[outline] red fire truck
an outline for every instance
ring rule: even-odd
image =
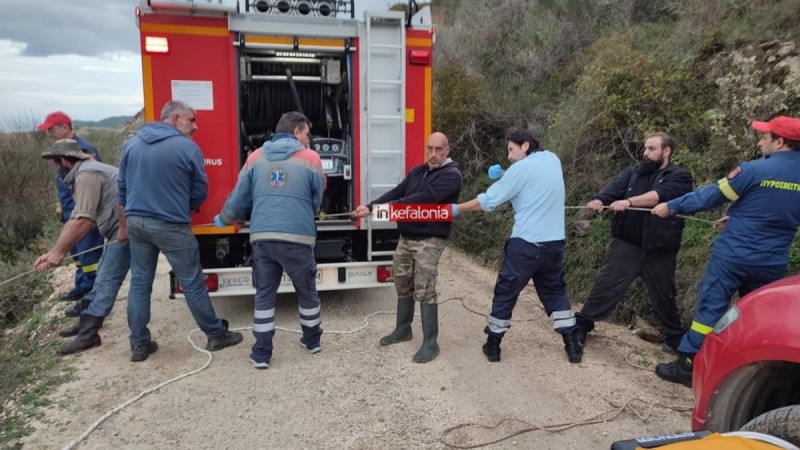
[[[161,107],[172,99],[185,101],[196,109],[199,128],[193,137],[203,151],[209,182],[209,197],[192,219],[192,229],[200,244],[201,259],[211,295],[253,295],[248,226],[217,228],[210,224],[235,186],[239,170],[249,154],[270,138],[282,113],[301,110],[312,122],[312,146],[320,155],[327,181],[322,208],[316,223],[318,235],[315,251],[318,266],[317,281],[319,291],[379,287],[391,282],[391,258],[399,236],[395,223],[350,219],[348,212],[378,196],[400,182],[410,168],[425,161],[425,140],[431,131],[432,67],[434,33],[429,8],[416,9],[413,14],[400,11],[368,11],[356,19],[353,0],[142,0],[136,11],[142,52],[145,120],[158,121]],[[279,292],[292,292],[291,282],[285,275]],[[180,294],[180,287],[171,276],[171,294]]]

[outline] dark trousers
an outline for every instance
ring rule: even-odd
[[[275,332],[275,317],[276,295],[280,285],[284,271],[290,277],[298,299],[300,322],[305,341],[311,348],[318,345],[322,330],[320,326],[321,320],[321,303],[316,287],[316,265],[312,246],[303,244],[281,241],[259,240],[252,242],[253,270],[256,292],[254,303],[254,317],[253,334],[256,340],[252,348],[251,359],[261,362],[269,362],[272,356],[273,346],[272,340]]]
[[[610,244],[603,264],[597,276],[593,287],[580,313],[578,313],[579,322],[583,319],[594,321],[606,319],[624,297],[629,287],[637,277],[641,277],[648,291],[652,309],[666,343],[676,349],[684,332],[675,300],[676,292],[674,279],[676,266],[677,251],[667,252],[643,252],[641,246],[629,243],[615,237]]]
[[[532,278],[537,293],[551,321],[556,332],[563,334],[571,333],[575,328],[575,319],[567,295],[562,263],[564,250],[564,241],[556,241],[534,244],[518,238],[511,238],[507,242],[502,263],[495,286],[491,312],[485,332],[501,338],[510,327],[512,314],[520,293]]]

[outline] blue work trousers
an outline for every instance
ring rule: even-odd
[[[131,260],[131,278],[127,312],[131,346],[135,347],[146,344],[151,341],[151,333],[147,326],[150,320],[151,293],[157,265],[159,252],[164,254],[183,290],[187,306],[200,329],[210,338],[222,337],[227,331],[226,327],[216,315],[205,285],[205,278],[201,268],[198,242],[192,233],[188,224],[173,223],[147,217],[133,216],[127,218],[127,228],[129,237]]]
[[[107,246],[99,262],[98,274],[92,292],[86,296],[92,299],[84,313],[96,317],[107,317],[112,310],[122,284],[130,269],[130,247],[128,243],[122,243],[117,241]]]
[[[253,268],[254,282],[256,288],[253,333],[256,341],[252,348],[250,358],[257,362],[270,362],[273,346],[272,340],[275,330],[275,308],[276,294],[281,282],[284,271],[290,278],[297,296],[300,321],[304,341],[309,348],[318,347],[321,333],[321,303],[316,287],[316,265],[312,247],[308,245],[283,241],[257,240],[252,243]]]
[[[553,324],[555,331],[561,334],[571,333],[576,328],[576,321],[568,300],[562,262],[564,250],[564,241],[555,241],[540,243],[531,243],[519,238],[510,238],[506,244],[503,261],[496,282],[491,312],[484,332],[501,338],[511,326],[511,317],[520,293],[532,278],[538,296]]]
[[[786,272],[786,265],[760,266],[721,257],[712,254],[698,292],[697,311],[689,331],[685,334],[679,345],[678,350],[683,353],[692,354],[699,352],[706,335],[710,332],[729,307],[734,293],[738,291],[740,298],[754,290],[784,277]]]

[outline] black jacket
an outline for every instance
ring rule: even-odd
[[[413,167],[404,179],[398,185],[375,200],[368,205],[371,211],[373,204],[395,203],[402,204],[449,204],[458,202],[462,184],[462,177],[458,165],[448,158],[445,164],[431,171],[426,163]],[[451,222],[398,222],[398,229],[403,237],[414,239],[434,237],[448,238],[451,231]]]
[[[659,202],[666,202],[692,191],[693,183],[691,175],[686,171],[670,163],[663,169],[647,174],[638,174],[638,165],[625,169],[594,198],[608,205],[615,201],[636,196],[655,190],[659,196]],[[647,212],[637,211],[627,211],[622,213],[617,213],[612,220],[612,236],[642,247],[642,251],[676,251],[680,249],[684,220],[678,217],[659,218]]]

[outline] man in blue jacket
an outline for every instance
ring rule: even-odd
[[[697,311],[689,330],[683,337],[678,347],[679,355],[674,362],[656,365],[656,375],[665,380],[691,386],[693,361],[705,338],[726,311],[735,292],[742,296],[758,288],[785,276],[790,246],[800,224],[800,119],[781,116],[767,122],[753,122],[751,126],[762,135],[759,144],[764,158],[742,164],[717,182],[655,207],[652,214],[662,217],[708,210],[732,201],[728,211],[728,220],[712,247],[712,254],[698,292]]]
[[[81,301],[65,311],[65,315],[69,317],[78,317],[91,300],[91,296],[87,296],[93,289],[98,267],[98,263],[102,255],[103,249],[98,247],[103,245],[104,241],[103,237],[95,227],[69,251],[72,255],[82,253],[73,257],[76,267],[74,286],[70,291],[59,298],[64,301]],[[47,115],[44,121],[35,128],[39,131],[45,131],[49,137],[56,141],[62,139],[74,139],[80,146],[82,151],[92,156],[96,161],[101,162],[99,153],[94,146],[74,133],[71,117],[60,111],[56,111]],[[66,175],[62,169],[55,172],[55,180],[60,209],[59,213],[59,220],[65,224],[70,218],[75,207],[75,203],[70,190],[62,180]]]
[[[472,211],[492,211],[509,200],[514,210],[514,224],[505,248],[503,261],[495,285],[491,312],[487,318],[488,323],[484,330],[488,340],[483,346],[483,352],[489,362],[499,362],[501,353],[500,343],[511,326],[512,313],[520,293],[532,278],[539,297],[557,333],[561,334],[569,362],[581,363],[583,351],[578,341],[576,320],[567,297],[563,266],[563,257],[565,242],[565,188],[560,160],[554,153],[539,147],[539,142],[530,130],[517,130],[506,135],[508,159],[513,164],[503,174],[498,166],[490,167],[490,178],[501,178],[473,200],[453,206],[454,215]]]
[[[200,262],[199,245],[190,228],[190,213],[197,210],[206,199],[208,187],[202,152],[191,137],[197,128],[195,110],[181,101],[170,101],[162,109],[161,122],[146,123],[125,145],[120,163],[118,179],[118,212],[121,228],[127,228],[131,258],[131,279],[128,297],[128,324],[130,329],[131,361],[137,362],[146,360],[158,347],[147,326],[150,320],[150,300],[159,252],[165,255],[182,287],[187,304],[193,317],[208,339],[206,350],[214,351],[240,343],[242,339],[241,333],[229,331],[227,322],[217,317],[206,288]]]
[[[214,218],[215,225],[222,226],[243,220],[250,216],[250,239],[252,251],[254,280],[256,289],[253,332],[256,341],[252,348],[249,361],[258,369],[268,369],[273,351],[275,299],[284,271],[291,279],[297,295],[301,328],[303,333],[299,344],[313,354],[320,352],[321,322],[320,298],[316,289],[316,264],[313,251],[316,239],[315,215],[319,210],[325,185],[325,179],[319,154],[309,148],[311,122],[300,112],[287,112],[279,119],[272,139],[250,155],[240,173],[236,186],[226,202],[221,213]]]

